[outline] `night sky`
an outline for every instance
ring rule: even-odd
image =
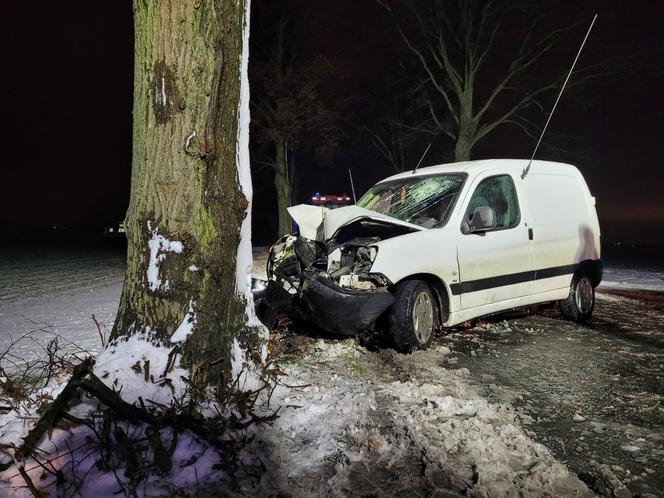
[[[118,1],[25,2],[0,0],[0,49],[3,67],[0,76],[2,103],[0,173],[0,230],[15,230],[57,225],[76,228],[110,225],[123,219],[128,201],[131,162],[131,119],[133,34],[131,2]],[[576,164],[582,170],[598,204],[605,240],[664,244],[664,164],[661,147],[664,111],[662,60],[664,4],[654,1],[600,1],[584,3],[584,14],[595,2],[600,19],[586,48],[589,58],[613,49],[635,56],[615,76],[607,77],[580,96],[564,96],[550,127],[552,134],[572,137],[562,152],[545,143],[538,158],[562,160]],[[359,128],[366,121],[377,87],[394,76],[405,53],[391,29],[390,22],[372,0],[253,0],[252,23],[261,22],[276,9],[296,15],[304,59],[324,54],[339,69],[339,79],[329,91],[352,102],[344,111],[344,139],[332,165],[320,165],[304,143],[297,158],[299,173],[296,189],[297,201],[304,201],[315,191],[334,193],[349,192],[347,170],[352,167],[360,192],[390,173]],[[255,239],[260,243],[271,242],[276,226],[270,171],[255,172]],[[477,147],[475,157],[529,157],[535,141],[507,127]],[[569,47],[550,59],[551,66],[565,74],[587,24],[570,34]],[[450,161],[450,145],[441,138],[424,165]],[[252,29],[252,56],[271,43],[269,30]],[[567,2],[569,10],[559,13],[571,22],[582,21],[575,2]]]

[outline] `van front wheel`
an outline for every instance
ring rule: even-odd
[[[434,294],[428,284],[420,280],[410,280],[397,284],[394,291],[395,302],[390,309],[389,318],[389,330],[395,349],[403,353],[409,353],[418,349],[426,349],[431,343],[434,331],[438,324],[438,309]]]
[[[564,300],[560,302],[560,308],[563,315],[566,319],[577,322],[585,322],[589,320],[592,315],[595,303],[595,290],[589,278],[581,274],[577,274],[573,279],[570,288],[569,296]]]

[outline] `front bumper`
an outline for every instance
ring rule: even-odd
[[[324,330],[334,334],[353,335],[361,331],[371,329],[376,321],[394,302],[394,296],[385,288],[380,288],[370,291],[363,291],[340,287],[335,282],[316,274],[304,274],[297,293],[289,293],[280,282],[271,280],[263,283],[265,287],[259,286],[253,292],[259,316],[264,317],[285,314],[311,323]]]
[[[373,328],[375,321],[394,303],[394,296],[387,290],[391,283],[384,275],[371,272],[370,250],[363,245],[351,245],[339,248],[338,260],[328,261],[329,248],[323,244],[293,235],[281,237],[270,249],[266,270],[268,281],[253,281],[253,289],[258,315],[268,326],[274,325],[277,316],[284,314],[292,318],[309,322],[330,333],[350,335]]]
[[[334,282],[322,277],[305,277],[303,281],[301,300],[306,307],[307,318],[319,327],[330,332],[347,335],[353,335],[360,331],[372,328],[375,322],[394,302],[394,298],[391,293],[384,288],[380,288],[373,291],[358,291],[337,286]]]

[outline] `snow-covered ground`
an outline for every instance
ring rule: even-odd
[[[251,451],[263,458],[268,471],[262,480],[260,494],[290,494],[296,496],[354,495],[405,496],[592,496],[585,484],[553,457],[549,450],[529,437],[520,426],[514,410],[509,404],[490,403],[467,382],[468,369],[445,369],[444,360],[450,349],[439,347],[405,356],[388,350],[374,355],[353,341],[319,341],[299,360],[286,364],[283,382],[296,388],[279,387],[272,399],[274,404],[282,407],[281,415],[272,426],[259,431]]]
[[[91,317],[92,313],[109,331],[112,326],[120,296],[125,265],[125,257],[121,249],[113,245],[84,245],[78,248],[65,244],[59,245],[39,245],[21,246],[4,250],[0,255],[0,351],[4,351],[13,341],[19,341],[14,350],[18,355],[27,360],[41,354],[48,341],[57,335],[62,345],[71,350],[81,349],[95,353],[100,350],[101,342],[96,326]],[[32,331],[38,331],[29,337],[21,338]],[[32,337],[43,339],[36,344]]]
[[[406,356],[388,350],[374,355],[353,341],[308,340],[298,355],[284,362],[279,386],[268,401],[265,397],[261,404],[264,414],[279,408],[281,413],[274,423],[251,426],[246,435],[251,439],[239,456],[244,463],[231,481],[223,472],[214,472],[219,458],[212,449],[187,433],[180,436],[174,456],[174,467],[164,479],[150,478],[142,491],[148,496],[167,496],[170,492],[185,493],[202,485],[209,491],[234,491],[240,495],[339,496],[353,495],[418,496],[593,496],[585,484],[521,428],[517,413],[509,403],[489,402],[467,381],[469,370],[445,368],[444,358],[451,353],[448,347],[439,347]],[[63,472],[62,496],[87,495],[110,496],[122,491],[122,473],[104,472],[95,467],[95,458],[86,457],[91,448],[85,437],[93,436],[85,426],[56,431],[40,447],[40,460],[54,460],[52,468]],[[11,412],[0,417],[0,443],[13,443],[26,434],[31,424]],[[0,474],[0,495],[29,498],[30,494],[15,466]],[[29,474],[38,489],[54,492],[54,475],[43,472],[37,463],[29,466]],[[100,376],[128,361],[106,353],[95,368]],[[74,416],[83,417],[96,403],[84,400],[73,409]],[[170,393],[167,388],[150,385],[152,399]],[[72,487],[69,471],[76,465],[78,476],[89,475]],[[135,373],[134,387],[143,385],[143,376]],[[69,455],[69,448],[85,447],[85,451]],[[128,399],[136,398],[135,389],[122,395]],[[56,387],[41,393],[55,395],[60,389]],[[132,351],[136,348],[122,346],[123,350]]]
[[[538,363],[549,368],[555,346],[536,347],[543,334],[551,341],[563,341],[560,352],[578,351],[574,359],[558,355],[563,363],[574,360],[585,348],[572,349],[576,326],[566,325],[562,334],[546,330],[559,324],[545,316],[516,320],[525,331],[524,339],[510,326],[481,325],[466,333],[446,335],[432,350],[402,356],[390,350],[370,351],[349,340],[318,340],[303,336],[282,336],[283,341],[299,340],[305,345],[283,362],[284,375],[266,410],[281,408],[275,424],[251,428],[254,438],[243,457],[251,469],[263,469],[261,477],[244,476],[242,492],[251,494],[334,495],[362,494],[429,495],[446,488],[449,496],[586,496],[592,493],[564,463],[569,457],[549,444],[566,436],[551,437],[551,428],[520,406],[525,388],[500,385],[505,375],[484,369],[474,360],[487,353],[487,365],[496,367],[497,348],[485,345],[484,334],[495,331],[517,342],[506,365],[520,372],[529,361],[535,376]],[[59,258],[15,258],[0,262],[0,351],[28,331],[44,329],[19,345],[19,356],[30,359],[57,333],[72,347],[97,352],[100,348],[99,334],[89,315],[93,314],[110,329],[120,295],[124,267],[122,254],[97,256],[93,253]],[[545,411],[553,420],[568,408],[577,419],[568,416],[574,427],[588,427],[580,443],[563,442],[583,449],[571,460],[577,473],[586,463],[584,453],[600,459],[603,453],[585,443],[613,439],[622,441],[610,458],[620,458],[621,451],[637,456],[634,463],[654,487],[650,472],[658,472],[656,447],[663,438],[656,391],[662,380],[662,356],[654,349],[640,351],[640,343],[658,344],[664,324],[663,314],[633,304],[621,296],[600,295],[598,318],[588,331],[602,340],[590,338],[590,354],[604,354],[603,364],[612,365],[627,352],[639,363],[641,356],[648,359],[639,369],[644,384],[614,383],[615,371],[606,372],[606,383],[626,391],[611,394],[625,400],[640,390],[648,393],[649,429],[639,429],[639,411],[621,413],[627,428],[623,436],[619,425],[603,422],[577,390],[587,385],[582,371],[570,378],[538,377],[536,393],[556,392],[556,401],[533,398],[533,405],[551,403]],[[658,270],[608,266],[603,288],[625,287],[646,290],[664,290],[664,274]],[[205,472],[211,486],[215,479],[212,455],[203,451],[198,463],[186,466],[177,489],[198,489],[199,477]],[[31,422],[4,414],[0,420],[0,443],[12,442],[27,432]],[[254,275],[264,276],[265,248],[254,250]],[[28,497],[26,488],[14,489],[17,480],[2,484],[0,475],[0,497],[12,493]],[[181,441],[183,451],[202,452],[200,443],[190,439]],[[480,337],[469,353],[463,343],[474,338],[473,333]],[[115,478],[103,481],[106,490],[114,490]],[[624,467],[607,458],[613,473]],[[518,341],[533,342],[527,354]],[[55,433],[61,446],[67,434]],[[570,406],[558,404],[569,398]],[[556,372],[572,368],[562,365]]]
[[[610,266],[604,269],[603,281],[600,286],[600,290],[613,288],[626,289],[657,291],[664,292],[664,271],[660,271],[655,269],[631,268],[619,266]]]
[[[0,351],[6,350],[12,342],[18,341],[13,351],[26,360],[39,356],[50,339],[58,335],[62,346],[72,351],[81,350],[96,353],[101,349],[101,339],[91,314],[101,323],[103,333],[111,330],[120,298],[125,267],[125,257],[122,251],[93,246],[75,250],[64,248],[49,251],[46,247],[23,251],[12,251],[10,255],[0,254]],[[254,249],[255,258],[254,273],[264,279],[267,254],[265,248]],[[34,338],[41,338],[41,342],[35,343]]]
[[[97,329],[91,318],[92,313],[106,328],[111,329],[122,287],[122,282],[125,265],[123,252],[111,247],[88,246],[73,250],[68,247],[53,248],[46,246],[0,254],[0,351],[5,349],[12,341],[33,330],[46,330],[45,338],[57,334],[81,348],[93,352],[98,351],[101,345]],[[600,290],[627,289],[658,291],[664,292],[664,270],[650,267],[629,267],[623,263],[606,266]],[[264,278],[267,248],[254,248],[254,275]],[[27,358],[38,352],[39,348],[30,340],[24,340],[21,347]]]

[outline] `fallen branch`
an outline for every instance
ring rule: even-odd
[[[97,328],[99,334],[102,347],[102,348],[106,348],[106,343],[105,336],[102,332],[100,322],[98,321],[93,313],[92,315],[91,313],[91,318],[95,324]]]
[[[20,466],[19,471],[32,495],[36,498],[44,498],[44,496],[35,486],[30,477],[25,470],[24,466]]]
[[[76,392],[78,386],[75,384],[91,373],[94,362],[94,358],[90,357],[75,367],[71,378],[63,390],[49,406],[39,419],[36,425],[30,431],[24,439],[23,443],[15,453],[15,459],[20,460],[33,453],[40,441],[43,435],[53,427],[60,417],[63,410],[68,409],[69,402]]]
[[[15,460],[23,459],[33,454],[45,433],[55,426],[61,417],[69,420],[76,419],[66,412],[69,406],[69,402],[82,390],[95,398],[108,407],[117,418],[126,420],[133,424],[143,423],[157,429],[170,426],[180,430],[188,430],[210,444],[215,447],[228,448],[228,441],[218,437],[219,431],[215,421],[204,420],[187,412],[176,412],[171,406],[160,415],[153,414],[144,407],[139,407],[122,399],[118,393],[106,385],[93,373],[94,359],[91,356],[75,367],[72,376],[66,386],[46,410],[37,423],[24,439],[23,444],[15,451]],[[278,410],[272,414],[264,417],[252,416],[248,421],[238,424],[237,428],[242,429],[256,423],[263,423],[275,420]]]

